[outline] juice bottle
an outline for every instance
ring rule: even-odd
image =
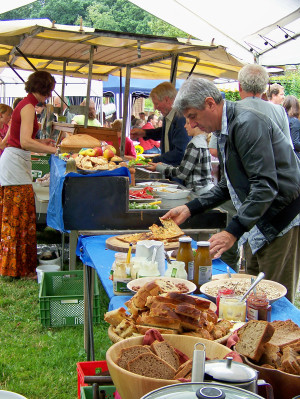
[[[206,241],[197,241],[197,249],[194,262],[194,276],[193,281],[197,288],[196,293],[200,293],[200,287],[204,284],[212,279],[212,262],[211,257],[209,252],[210,242]]]
[[[192,248],[191,244],[192,240],[190,237],[180,237],[179,240],[179,247],[178,252],[176,258],[177,261],[180,261],[185,263],[185,269],[187,274],[187,278],[189,281],[193,281],[194,275],[194,257]]]

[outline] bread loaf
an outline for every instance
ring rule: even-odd
[[[120,324],[123,320],[129,317],[129,316],[130,315],[126,314],[126,310],[122,307],[105,313],[104,316],[104,320],[110,324],[114,327],[115,327]]]
[[[181,323],[179,318],[166,317],[156,316],[150,316],[148,312],[144,312],[137,318],[136,323],[140,325],[144,325],[153,327],[157,327],[173,329],[179,331],[181,331]]]
[[[264,351],[264,344],[269,341],[272,336],[274,332],[274,327],[269,322],[265,321],[250,320],[250,321],[240,328],[237,332],[239,339],[235,346],[236,351],[245,356],[255,361],[259,361]]]
[[[153,353],[145,353],[138,356],[131,361],[128,362],[128,371],[144,376],[160,379],[170,379],[168,380],[174,379],[176,370],[168,364],[168,363],[161,359]]]
[[[84,148],[92,148],[101,146],[101,141],[87,134],[74,134],[69,136],[68,136],[61,141],[61,147],[75,147],[79,149]]]

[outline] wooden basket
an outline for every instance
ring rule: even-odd
[[[141,345],[143,340],[143,336],[124,339],[116,343],[109,348],[106,354],[106,359],[109,371],[117,390],[122,398],[123,399],[139,399],[146,394],[156,389],[169,385],[178,383],[178,380],[166,380],[147,377],[132,373],[118,366],[116,363],[122,349],[135,345]],[[164,334],[162,335],[165,340],[191,358],[193,357],[194,345],[199,342],[203,343],[205,345],[207,357],[211,359],[223,359],[232,350],[222,345],[211,341],[196,337],[180,335]]]

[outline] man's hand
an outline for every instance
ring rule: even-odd
[[[156,171],[156,169],[157,163],[149,162],[146,167],[146,169],[152,171]]]
[[[138,139],[138,138],[146,136],[146,131],[140,128],[133,128],[132,130],[131,128],[130,134],[130,138],[133,140]]]
[[[213,259],[218,258],[222,255],[222,253],[226,251],[230,248],[232,247],[236,240],[236,237],[234,236],[230,233],[226,231],[222,231],[219,233],[215,234],[209,239],[210,245],[210,252],[211,256]]]
[[[168,219],[170,218],[178,225],[182,224],[187,218],[191,216],[189,209],[186,205],[182,205],[174,208],[169,211],[163,216],[162,215],[162,219]]]

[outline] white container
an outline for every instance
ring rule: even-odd
[[[42,274],[45,272],[56,272],[61,270],[61,269],[60,265],[54,264],[49,264],[45,265],[41,265],[36,268],[37,276],[37,282],[40,284],[42,280]],[[0,398],[1,399],[1,395]]]
[[[41,259],[42,255],[38,257],[38,260],[40,265],[49,265],[54,264],[56,265],[61,264],[61,257],[53,258],[55,259],[45,260]]]
[[[19,394],[9,391],[0,390],[0,399],[26,399],[25,397]]]
[[[154,261],[158,263],[158,269],[161,276],[163,276],[165,272],[165,263],[164,246],[163,242],[159,241],[151,240],[145,240],[143,241],[138,241],[136,245],[136,257],[145,257],[147,261]],[[155,255],[153,259],[153,254]],[[155,249],[155,254],[154,252]]]

